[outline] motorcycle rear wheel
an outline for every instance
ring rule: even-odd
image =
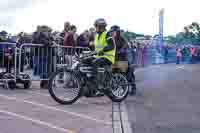
[[[113,102],[121,102],[125,100],[129,93],[129,86],[128,81],[126,77],[120,73],[114,73],[112,76],[110,83],[110,89],[107,95]]]

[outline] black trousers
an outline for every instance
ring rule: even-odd
[[[131,91],[135,91],[136,90],[135,77],[134,70],[135,72],[134,68],[135,69],[134,67],[130,65],[128,68],[128,70],[126,74],[127,74],[127,78],[129,83],[131,83]]]

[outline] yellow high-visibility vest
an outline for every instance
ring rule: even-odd
[[[107,33],[106,31],[102,33],[101,33],[99,37],[99,34],[96,35],[95,40],[95,51],[98,52],[102,50],[102,49],[108,45],[107,42],[106,37]],[[116,51],[116,46],[114,46],[115,48],[112,50],[106,52],[105,51],[103,56],[96,56],[96,58],[105,58],[109,60],[113,65],[115,62],[115,55]]]

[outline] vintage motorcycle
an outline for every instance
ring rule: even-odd
[[[98,91],[103,93],[114,102],[122,102],[127,96],[129,92],[129,86],[128,82],[126,78],[123,74],[117,72],[113,72],[111,66],[101,67],[97,68],[98,73],[96,77],[92,72],[93,68],[90,63],[85,63],[84,60],[89,57],[95,56],[98,53],[94,52],[89,52],[91,53],[84,54],[81,56],[76,56],[73,63],[72,67],[63,66],[57,69],[57,71],[53,73],[50,77],[49,83],[48,86],[49,92],[52,98],[57,102],[61,104],[65,104],[67,105],[72,104],[77,101],[80,97],[85,96],[88,91]],[[62,80],[59,75],[64,75],[62,76]]]

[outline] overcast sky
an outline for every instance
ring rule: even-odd
[[[163,8],[165,9],[164,26],[164,35],[174,34],[182,30],[184,26],[189,24],[194,21],[200,22],[200,0],[97,0],[32,0],[0,0],[0,30],[7,30],[10,32],[15,32],[24,31],[31,32],[35,29],[37,25],[44,24],[51,26],[55,29],[62,30],[64,21],[69,21],[77,26],[79,33],[88,28],[92,26],[95,19],[101,17],[105,18],[110,25],[117,24],[123,28],[123,29],[133,31],[138,33],[142,33],[149,34],[153,35],[158,33],[158,15],[159,9]]]

